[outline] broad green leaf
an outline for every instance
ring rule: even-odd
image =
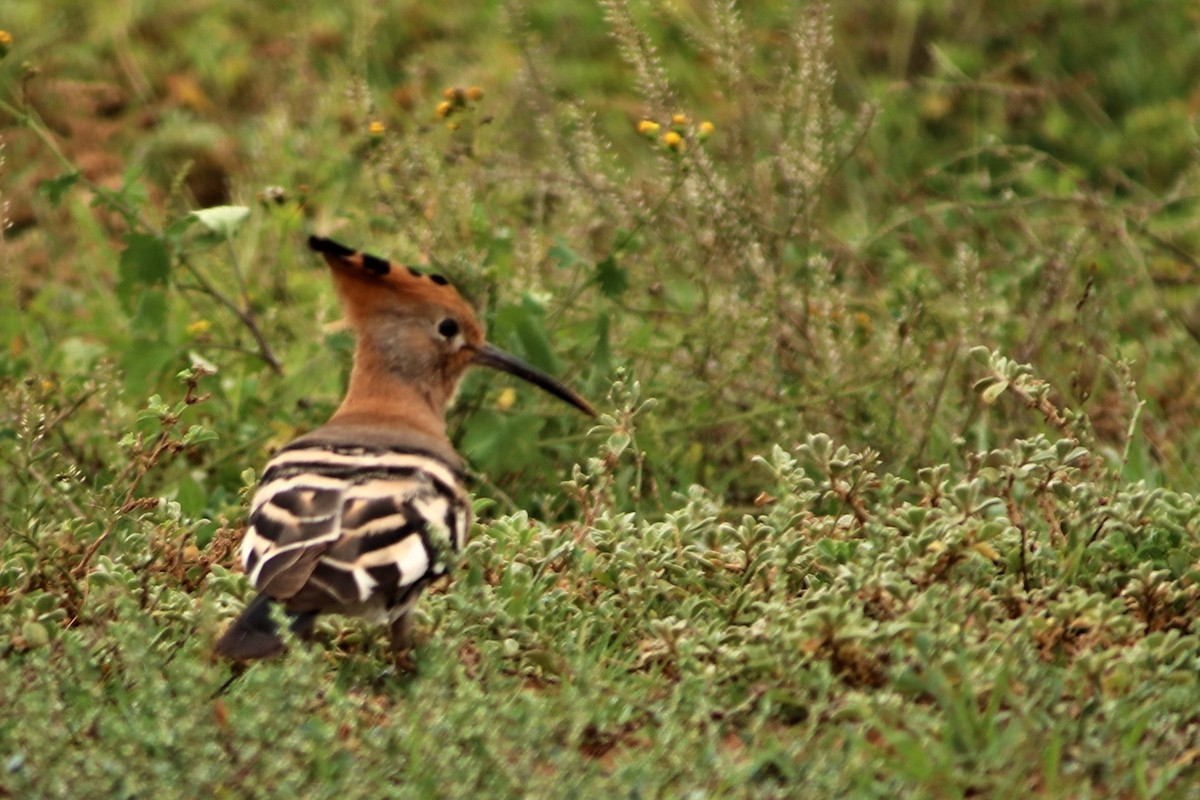
[[[174,499],[179,503],[184,513],[189,516],[200,516],[205,511],[208,500],[208,493],[191,474],[184,473],[180,478]]]
[[[596,264],[595,279],[605,297],[616,298],[623,294],[629,287],[629,279],[627,271],[617,266],[615,256],[611,254]]]
[[[515,337],[519,342],[522,356],[539,369],[555,374],[559,366],[544,325],[544,309],[532,298],[526,295],[520,305],[511,305],[500,308],[495,319],[495,328],[499,331]]]
[[[582,263],[584,260],[561,239],[549,249],[548,254],[551,259],[560,267],[570,267]]]
[[[166,294],[162,289],[148,289],[139,294],[136,304],[136,308],[131,320],[131,329],[142,338],[161,341],[165,338],[168,316],[168,308]]]
[[[228,237],[232,235],[250,215],[250,208],[243,206],[230,206],[226,205],[196,210],[190,213],[212,232]]]
[[[188,214],[178,219],[166,228],[164,232],[164,238],[175,246],[179,243],[183,235],[188,229],[199,221],[197,216],[190,212]]]
[[[521,470],[537,463],[539,458],[538,447],[539,437],[536,433],[541,429],[542,420],[534,413],[500,414],[486,409],[472,415],[465,425],[460,447],[474,467],[486,473],[501,473]]]
[[[146,287],[167,285],[170,268],[170,259],[168,251],[162,240],[153,235],[141,233],[129,233],[124,238],[127,247],[121,254],[119,264],[119,275],[117,287],[118,296],[127,312],[132,312],[136,305],[136,301],[141,290]]]
[[[526,354],[532,363],[542,369],[555,373],[559,371],[559,363],[553,352],[544,325],[544,321],[540,314],[528,313],[519,318],[517,326],[517,333]]]
[[[64,194],[79,181],[81,176],[78,171],[72,171],[59,176],[41,181],[38,185],[37,191],[46,197],[52,205],[58,206]]]
[[[134,393],[143,392],[157,380],[169,366],[178,369],[180,352],[174,345],[143,338],[136,338],[122,358],[121,364],[125,377],[125,384],[128,390]]]

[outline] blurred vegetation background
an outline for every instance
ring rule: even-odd
[[[476,548],[473,590],[431,598],[427,662],[454,672],[479,704],[478,671],[507,688],[526,722],[587,716],[588,695],[543,708],[520,692],[521,681],[563,682],[595,658],[609,666],[596,690],[643,699],[555,734],[570,755],[536,773],[628,787],[632,768],[649,795],[686,786],[669,736],[627,747],[647,727],[706,723],[703,775],[727,774],[719,792],[782,792],[814,739],[780,731],[824,702],[845,710],[848,698],[779,676],[814,658],[879,713],[901,671],[944,650],[986,674],[995,657],[879,632],[867,650],[845,651],[834,614],[892,602],[855,594],[911,525],[895,521],[961,489],[962,518],[937,530],[917,590],[943,585],[961,616],[984,594],[1016,622],[1061,613],[1062,630],[1029,632],[1030,669],[1084,670],[1081,620],[1097,602],[1171,652],[1170,663],[1195,663],[1195,579],[1200,573],[1195,506],[1200,450],[1200,216],[1197,212],[1200,11],[1188,2],[841,2],[828,7],[797,2],[365,2],[343,4],[10,0],[0,14],[0,227],[0,451],[3,455],[0,614],[10,688],[25,685],[32,719],[46,703],[75,704],[42,676],[71,665],[104,685],[112,635],[186,655],[185,699],[214,690],[204,649],[244,587],[231,571],[246,490],[272,449],[324,422],[341,397],[353,347],[324,270],[303,244],[310,231],[448,275],[481,310],[493,341],[576,386],[609,415],[593,433],[571,410],[494,374],[469,377],[452,415],[455,443],[471,462],[484,523],[476,538],[519,562],[535,527],[560,569],[592,570],[608,556],[611,591],[665,578],[604,538],[699,543],[704,570],[754,546],[721,538],[750,519],[774,532],[759,603],[792,586],[778,612],[820,627],[781,633],[764,672],[734,670],[716,711],[644,711],[646,687],[619,684],[626,668],[674,682],[710,656],[679,656],[668,619],[721,629],[754,621],[694,617],[666,595],[589,623],[510,606],[542,584],[507,585]],[[1180,710],[1197,697],[1194,677],[1169,709],[1127,696],[1128,676],[1102,690],[1121,694],[1120,715],[1173,718],[1178,735],[1141,754],[1142,732],[1090,750],[1062,731],[1054,759],[1006,776],[1003,768],[1030,729],[996,744],[977,738],[999,722],[987,715],[939,761],[945,731],[907,731],[902,721],[839,731],[850,750],[819,782],[833,791],[909,788],[952,797],[978,790],[1137,796],[1175,790],[1196,774],[1196,719]],[[239,797],[262,768],[212,744],[234,729],[256,741],[255,712],[221,707],[199,730],[215,772],[193,779]],[[912,701],[942,722],[977,702],[1001,715],[1025,688],[975,689],[962,676]],[[55,728],[5,741],[0,792],[59,794],[32,765]],[[324,662],[351,706],[374,650],[365,627]],[[632,627],[568,667],[546,654],[591,625]],[[815,595],[787,576],[819,562],[858,588]],[[497,609],[546,632],[544,642],[471,626]],[[362,711],[347,738],[376,732],[380,758],[409,735]],[[325,728],[293,748],[321,765],[332,795],[353,771],[319,758]],[[1079,752],[1096,752],[1096,762],[1147,757],[1116,790]],[[418,680],[379,702],[454,703]],[[1090,641],[1101,653],[1146,640],[1122,630]],[[137,742],[170,738],[132,711]],[[714,578],[704,591],[722,608],[733,588]],[[988,744],[993,772],[959,759]],[[979,634],[998,649],[1015,634],[999,625]],[[856,746],[886,766],[859,774]],[[1082,681],[1062,696],[1097,704]],[[447,716],[486,726],[460,703]],[[988,565],[958,576],[959,555]],[[496,733],[483,732],[479,751],[495,754]],[[1146,775],[1155,752],[1172,768]]]

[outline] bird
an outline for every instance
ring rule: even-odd
[[[484,327],[470,306],[445,277],[352,249],[329,238],[311,235],[308,246],[324,257],[357,343],[345,398],[327,423],[283,446],[267,463],[251,502],[240,550],[241,563],[257,594],[216,642],[216,655],[241,662],[275,656],[287,649],[272,610],[281,605],[295,634],[308,639],[318,614],[329,613],[362,616],[388,624],[392,652],[398,660],[411,648],[409,615],[426,585],[448,572],[455,554],[464,546],[472,515],[463,462],[448,438],[445,413],[467,368],[481,365],[503,371],[538,386],[590,416],[597,413],[577,392],[486,340]]]

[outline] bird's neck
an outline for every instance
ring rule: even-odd
[[[346,397],[329,422],[344,424],[367,424],[399,430],[413,430],[438,440],[447,441],[444,402],[436,385],[425,386],[399,378],[387,369],[381,357],[372,349],[361,347],[357,350]]]

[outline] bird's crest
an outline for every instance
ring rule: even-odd
[[[382,305],[409,304],[413,306],[429,305],[440,306],[461,315],[478,327],[471,307],[443,275],[423,271],[412,266],[402,265],[385,258],[356,250],[329,238],[312,235],[308,241],[310,248],[323,256],[333,271],[339,291],[346,302],[348,311],[353,319],[378,308]]]

